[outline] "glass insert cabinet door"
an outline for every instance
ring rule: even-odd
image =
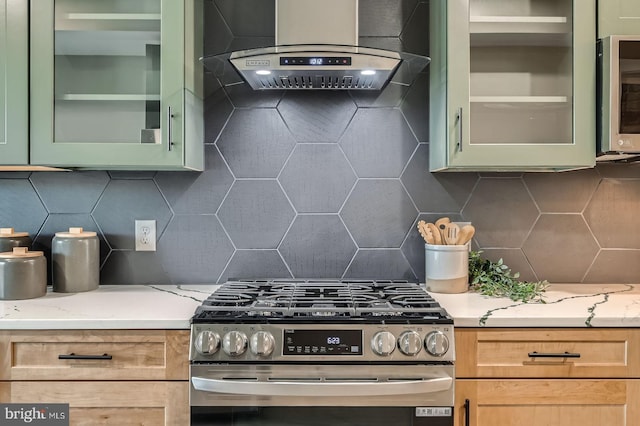
[[[446,154],[450,164],[463,168],[482,165],[506,168],[592,166],[595,161],[593,108],[595,104],[594,42],[595,38],[595,5],[592,1],[556,0],[476,0],[440,2],[438,8],[446,8],[447,51],[441,62],[447,62],[448,114],[446,118],[449,144]]]
[[[173,162],[180,158],[182,105],[184,17],[182,1],[174,0],[40,0],[32,1],[32,138],[35,143],[32,156],[36,161],[56,165],[121,166],[127,163],[162,164]]]
[[[28,0],[0,0],[0,165],[25,165],[28,161],[28,38]]]

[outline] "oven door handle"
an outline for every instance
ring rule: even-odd
[[[422,380],[410,380],[377,382],[339,381],[324,382],[318,381],[273,381],[231,380],[210,379],[199,377],[190,378],[195,390],[225,394],[237,394],[251,396],[307,396],[330,397],[369,396],[385,396],[433,393],[448,390],[453,386],[453,378],[445,377]]]

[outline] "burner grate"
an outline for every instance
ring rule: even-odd
[[[388,320],[412,320],[431,321],[450,320],[445,310],[427,293],[418,284],[406,281],[384,280],[361,280],[347,281],[325,280],[292,280],[238,280],[225,283],[207,299],[197,310],[193,320],[200,321],[228,320],[241,321],[245,319],[253,321],[266,321],[287,319],[296,320],[331,320],[340,321],[353,320],[378,322]]]

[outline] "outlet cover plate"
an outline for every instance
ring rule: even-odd
[[[135,251],[156,251],[156,220],[135,220]]]

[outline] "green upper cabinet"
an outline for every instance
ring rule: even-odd
[[[22,165],[28,163],[28,0],[0,0],[0,165]]]
[[[596,78],[595,55],[595,0],[431,0],[430,63],[430,170],[493,171],[524,170],[562,170],[595,166],[595,84]]]
[[[603,38],[612,35],[640,35],[640,1],[636,0],[598,0],[598,38]]]
[[[185,33],[202,27],[195,21],[202,16],[195,6],[195,0],[31,0],[31,51],[30,132],[31,164],[64,167],[115,169],[203,169],[202,90],[201,66],[198,61],[202,38]]]

